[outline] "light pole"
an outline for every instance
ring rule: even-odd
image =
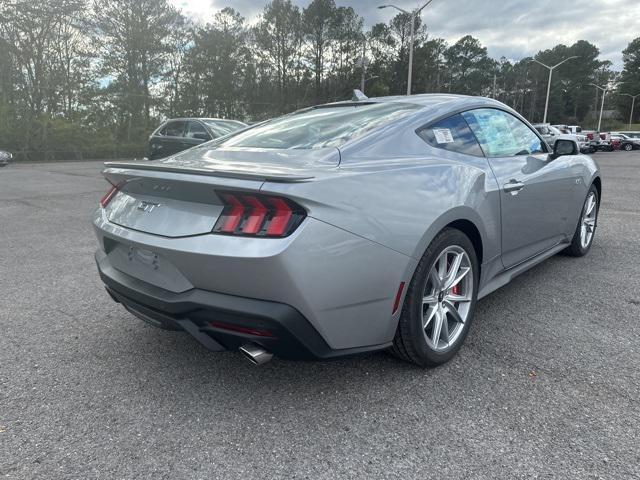
[[[367,65],[366,52],[367,42],[366,35],[363,39],[363,44],[362,55],[361,62],[362,60],[361,68],[362,66],[361,77],[361,86],[360,90],[364,93],[365,91],[366,73]]]
[[[601,122],[602,118],[605,99],[607,91],[609,91],[610,88],[607,86],[603,87],[595,84],[593,83],[588,84],[592,86],[593,86],[602,91],[602,96],[601,107],[600,111],[597,131],[599,132],[601,127]],[[617,82],[617,83],[612,86],[614,87],[620,84],[625,82]]]
[[[546,123],[548,108],[549,99],[550,93],[551,82],[553,70],[562,64],[569,60],[574,59],[579,57],[577,56],[573,56],[567,58],[553,66],[549,66],[535,59],[531,60],[543,66],[549,70],[548,86],[547,90],[545,106],[543,121],[543,123]]]
[[[623,95],[632,98],[632,101],[631,110],[629,122],[629,130],[631,130],[631,125],[633,120],[633,116],[635,104],[635,100],[640,94],[633,95],[626,93],[621,94]]]
[[[401,8],[394,5],[382,5],[378,7],[379,9],[390,8],[394,8],[405,14],[410,16],[411,20],[409,58],[408,72],[407,95],[411,95],[412,81],[412,75],[413,53],[414,46],[415,26],[415,22],[416,18],[424,8],[428,6],[433,0],[428,0],[425,4],[411,12],[409,12]]]
[[[591,85],[596,87],[597,89],[602,91],[602,96],[601,107],[600,111],[598,124],[597,131],[600,132],[601,124],[602,117],[603,113],[604,102],[607,89],[606,87],[602,87],[592,83]]]

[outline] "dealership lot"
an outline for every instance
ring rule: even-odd
[[[95,242],[90,223],[91,211],[107,188],[97,162],[18,165],[0,169],[0,477],[7,478],[299,478],[640,478],[640,448],[638,444],[640,371],[640,152],[595,154],[603,170],[603,197],[599,226],[592,252],[582,259],[556,256],[479,302],[474,326],[458,357],[439,369],[422,370],[381,353],[317,364],[274,361],[257,369],[236,353],[210,354],[186,334],[160,331],[136,319],[109,298],[99,281],[93,260]]]

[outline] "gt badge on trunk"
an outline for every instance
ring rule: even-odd
[[[137,210],[139,210],[146,213],[150,213],[156,208],[160,206],[160,204],[158,203],[150,202],[146,201],[142,201],[137,205]]]

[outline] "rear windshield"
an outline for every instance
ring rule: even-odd
[[[245,125],[239,122],[228,121],[218,120],[203,120],[211,129],[217,136],[223,136],[233,132],[242,128],[244,128]]]
[[[293,113],[267,122],[233,136],[220,145],[226,147],[239,147],[285,149],[315,149],[338,146],[373,129],[403,117],[421,108],[420,104],[394,103],[349,104],[312,108]]]

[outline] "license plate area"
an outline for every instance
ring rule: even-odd
[[[145,282],[172,292],[179,293],[189,290],[194,287],[172,262],[160,252],[147,248],[118,242],[114,242],[109,250],[107,255],[112,266],[122,272]]]

